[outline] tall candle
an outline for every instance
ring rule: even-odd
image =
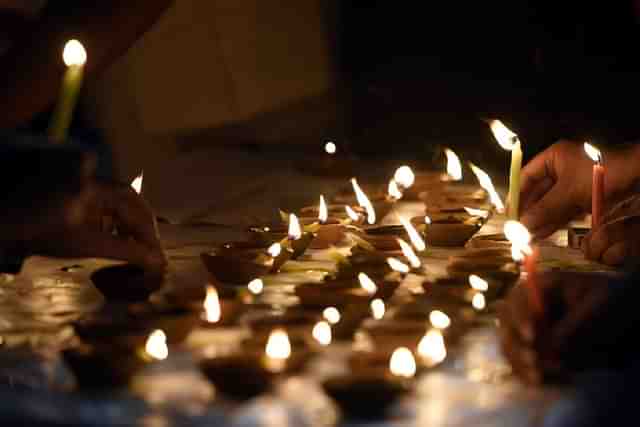
[[[529,299],[535,313],[539,315],[543,314],[544,308],[542,298],[540,294],[540,289],[537,278],[537,262],[539,258],[539,249],[535,246],[531,248],[531,253],[525,256],[524,261],[524,268],[527,274],[525,283],[528,289]]]
[[[50,139],[54,142],[62,142],[66,139],[68,130],[76,103],[82,82],[87,55],[85,50],[81,43],[77,40],[73,39],[68,41],[65,45],[63,52],[63,60],[67,68],[64,75],[61,89],[57,105],[52,117],[48,132]]]
[[[509,219],[513,220],[517,220],[519,216],[520,182],[520,178],[523,154],[520,140],[517,135],[510,130],[498,120],[494,120],[489,123],[494,136],[503,149],[511,151],[511,161],[508,200],[508,209],[507,214]]]
[[[543,302],[539,287],[537,276],[537,263],[539,256],[539,252],[538,248],[530,246],[531,236],[526,227],[517,221],[509,220],[504,224],[504,231],[506,238],[512,243],[512,256],[515,261],[523,261],[525,271],[527,274],[523,284],[527,289],[529,303],[530,303],[535,314],[541,316],[544,312]]]
[[[587,154],[594,162],[592,173],[592,230],[596,230],[601,225],[602,221],[604,201],[604,190],[605,170],[603,165],[601,152],[595,147],[587,142],[584,142],[584,149]]]

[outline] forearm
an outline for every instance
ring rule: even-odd
[[[36,113],[48,107],[57,97],[64,68],[61,58],[61,53],[65,40],[79,37],[87,49],[88,57],[86,72],[89,79],[124,53],[160,16],[172,2],[168,0],[121,0],[105,2],[85,2],[81,0],[61,2],[47,9],[37,29],[23,40],[18,40],[0,62],[0,81],[5,83],[0,93],[0,128],[13,128],[27,121]]]

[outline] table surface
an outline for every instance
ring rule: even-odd
[[[344,356],[349,348],[344,344],[332,344],[324,356],[314,361],[305,374],[278,384],[272,393],[241,404],[225,401],[197,371],[193,355],[207,348],[231,346],[244,331],[240,328],[214,331],[196,330],[182,347],[172,348],[169,359],[142,372],[128,391],[116,390],[90,395],[72,392],[73,377],[57,356],[57,351],[75,339],[68,323],[102,304],[102,297],[90,283],[89,276],[94,269],[113,263],[103,259],[77,259],[29,258],[20,276],[0,276],[0,335],[3,344],[0,353],[0,377],[6,385],[0,388],[0,393],[7,404],[0,411],[0,419],[22,413],[32,413],[40,419],[80,425],[223,425],[304,425],[323,426],[356,424],[338,421],[338,412],[318,386],[318,379],[344,369]],[[510,374],[510,368],[500,354],[494,322],[488,321],[484,327],[473,329],[442,366],[423,375],[417,382],[416,391],[393,407],[388,419],[366,425],[404,426],[414,425],[437,426],[519,426],[535,424],[557,400],[569,396],[571,390],[527,388],[519,384]],[[200,286],[207,281],[207,274],[199,260],[199,254],[222,242],[244,237],[240,227],[216,226],[189,226],[161,224],[160,230],[170,261],[169,287]],[[594,270],[601,268],[584,260],[580,252],[566,248],[566,231],[561,231],[541,245],[543,267],[571,266],[578,269]],[[287,180],[286,193],[299,196],[312,190],[335,188],[335,181],[293,173],[295,180]],[[425,261],[430,274],[442,271],[449,255],[461,250],[431,248]],[[398,203],[396,211],[407,217],[422,213],[421,203]],[[480,231],[484,234],[501,230],[501,219],[495,217]],[[408,276],[398,294],[415,285],[415,278]],[[79,266],[71,271],[62,271],[63,266]],[[277,279],[281,284],[287,280],[286,274]],[[324,256],[321,252],[309,254],[316,258]],[[231,218],[230,211],[223,211],[224,218]],[[251,205],[261,206],[261,200],[257,199]],[[219,222],[219,211],[211,221]],[[269,203],[263,209],[273,209]],[[208,220],[202,214],[198,220]]]

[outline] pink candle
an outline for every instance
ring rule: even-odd
[[[604,199],[604,183],[605,173],[604,166],[599,162],[594,164],[593,168],[592,187],[592,229],[597,230],[602,222]]]

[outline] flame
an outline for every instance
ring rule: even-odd
[[[271,257],[275,258],[279,256],[282,250],[282,247],[280,243],[276,242],[271,245],[267,250],[267,251]]]
[[[490,198],[491,202],[495,207],[498,212],[504,212],[504,205],[502,201],[493,184],[491,179],[487,173],[478,167],[471,163],[470,162],[470,167],[476,176],[481,187],[489,193]]]
[[[131,186],[133,189],[137,194],[141,194],[142,190],[143,180],[143,171],[141,171],[141,173],[131,182]]]
[[[457,156],[455,152],[450,149],[446,148],[444,151],[447,158],[447,174],[454,180],[458,181],[462,179],[462,168],[459,157]]]
[[[424,218],[424,222],[426,225],[430,225],[432,222],[431,218],[429,216],[425,216]]]
[[[486,300],[484,295],[480,292],[478,292],[473,296],[472,300],[472,304],[473,308],[479,311],[483,310],[486,306]]]
[[[168,347],[166,342],[167,338],[165,333],[162,330],[158,329],[152,332],[147,339],[145,346],[145,350],[148,355],[155,359],[160,360],[165,360],[168,356]]]
[[[330,141],[326,143],[324,147],[326,153],[332,155],[336,153],[337,149],[337,147],[335,143],[331,141]]]
[[[249,282],[247,286],[250,292],[256,295],[257,295],[263,292],[264,286],[262,279],[258,278],[256,278]]]
[[[427,366],[433,366],[442,362],[447,357],[447,351],[442,333],[436,329],[430,329],[419,342],[417,350],[418,354],[423,360]]]
[[[359,205],[366,210],[367,214],[367,222],[371,225],[376,222],[376,216],[374,208],[369,199],[360,187],[356,179],[352,177],[351,182]]]
[[[432,326],[438,329],[445,329],[449,327],[451,323],[449,316],[443,312],[439,310],[432,310],[429,315],[429,319]]]
[[[354,211],[350,206],[346,205],[345,208],[345,210],[347,214],[352,221],[358,221],[359,219],[359,214]]]
[[[206,296],[203,305],[205,312],[205,321],[212,323],[216,323],[220,320],[221,316],[221,309],[219,297],[217,290],[214,286],[208,285],[206,289]]]
[[[473,216],[477,216],[485,219],[489,217],[489,212],[485,210],[481,209],[477,209],[468,207],[464,207],[465,211],[470,215]]]
[[[278,328],[273,330],[270,334],[265,348],[265,352],[268,357],[274,359],[284,360],[289,358],[291,354],[291,346],[288,335],[284,329]]]
[[[485,280],[476,275],[471,274],[468,279],[470,286],[474,289],[478,291],[484,292],[488,290],[488,282]]]
[[[328,219],[328,209],[323,195],[320,195],[319,210],[318,218],[320,222],[320,223],[325,224]]]
[[[378,298],[375,299],[370,302],[370,308],[374,319],[379,320],[383,318],[385,314],[386,308],[385,310],[385,305],[382,299]]]
[[[399,220],[405,229],[413,245],[418,252],[422,252],[426,249],[426,245],[419,233],[411,223],[410,221],[398,215]]]
[[[406,189],[410,188],[414,184],[415,180],[415,174],[409,166],[404,165],[398,168],[395,172],[394,176],[394,180],[401,188]]]
[[[327,307],[323,312],[323,317],[331,324],[335,324],[339,323],[341,319],[341,315],[338,309],[334,307]]]
[[[504,233],[506,237],[512,244],[512,256],[515,261],[520,261],[527,255],[531,254],[532,250],[529,244],[531,241],[531,235],[525,226],[519,222],[510,220],[505,223],[504,228]]]
[[[602,161],[602,155],[599,149],[587,142],[585,142],[584,145],[584,150],[591,160],[597,163],[601,163]]]
[[[388,194],[391,199],[398,200],[402,198],[403,194],[399,188],[397,183],[395,179],[391,179],[388,185]]]
[[[302,237],[302,233],[299,221],[296,215],[294,214],[290,214],[289,219],[289,223],[288,236],[290,240],[297,240],[301,238]]]
[[[403,254],[407,259],[412,267],[418,269],[421,265],[421,261],[415,253],[410,245],[402,239],[398,238],[397,237],[397,241],[401,248]]]
[[[325,321],[320,321],[316,323],[312,331],[312,335],[315,340],[323,346],[326,346],[330,344],[332,340],[332,333],[331,326]]]
[[[361,287],[370,294],[374,295],[377,291],[377,287],[370,277],[363,272],[358,273],[358,277]]]
[[[75,39],[72,39],[67,42],[64,47],[63,52],[63,60],[66,66],[70,67],[73,66],[81,66],[85,65],[87,58],[87,53],[82,43]]]
[[[393,353],[390,359],[389,368],[393,375],[406,378],[412,378],[415,374],[417,369],[416,362],[412,353],[407,347],[398,347]]]
[[[399,260],[397,258],[389,257],[388,259],[387,257],[387,262],[391,269],[397,272],[406,274],[410,272],[410,267]]]
[[[514,149],[519,143],[518,136],[509,129],[499,120],[492,120],[490,123],[490,127],[493,134],[495,138],[501,147],[506,150],[510,151]]]

